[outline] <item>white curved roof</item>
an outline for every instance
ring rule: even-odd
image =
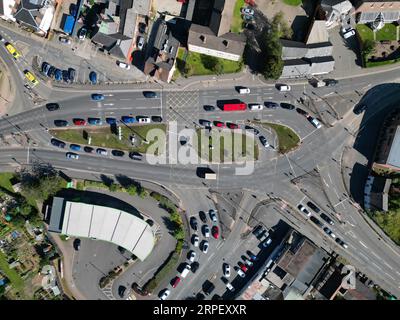
[[[118,209],[82,203],[66,201],[62,226],[62,233],[68,235],[76,237],[84,237],[97,239],[111,242],[130,251],[141,260],[144,260],[152,251],[154,244],[154,237],[150,226],[143,220],[129,213]]]

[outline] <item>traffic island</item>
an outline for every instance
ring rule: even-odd
[[[261,126],[267,129],[271,128],[276,133],[278,140],[278,150],[280,154],[284,154],[288,153],[298,147],[300,143],[300,139],[299,135],[290,128],[284,125],[262,122],[256,122],[256,124]]]

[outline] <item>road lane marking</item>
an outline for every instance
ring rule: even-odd
[[[368,249],[368,247],[361,241],[358,242],[364,247]]]
[[[382,270],[382,268],[373,262],[371,262],[374,266],[380,270]]]
[[[373,255],[380,260],[382,260],[375,252],[371,251],[372,256]]]
[[[130,98],[122,98],[118,100],[122,101],[128,101],[133,99]]]
[[[393,270],[393,269],[390,265],[385,262],[383,262],[389,269]]]
[[[390,278],[394,280],[397,280],[395,278],[390,275],[386,272],[384,273]]]

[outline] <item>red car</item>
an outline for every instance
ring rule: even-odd
[[[222,128],[225,128],[226,127],[224,123],[220,121],[214,121],[214,126]]]
[[[180,279],[177,275],[172,281],[172,287],[174,288],[178,287],[176,286],[180,283]]]
[[[247,266],[242,263],[243,262],[238,262],[238,264],[240,268],[243,272],[247,272],[248,270]]]
[[[83,119],[73,119],[73,123],[76,125],[86,125],[86,121]]]
[[[228,128],[233,129],[237,129],[240,127],[236,124],[232,123],[227,123]]]
[[[219,230],[218,226],[213,226],[211,230],[212,234],[212,236],[216,239],[220,238],[219,237]]]

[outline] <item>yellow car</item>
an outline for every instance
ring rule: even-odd
[[[25,69],[24,73],[27,79],[35,85],[39,84],[38,83],[38,80],[36,78],[30,71],[26,70]]]
[[[18,59],[21,55],[15,48],[14,46],[9,43],[7,43],[6,46],[7,49],[12,56],[16,59]]]

